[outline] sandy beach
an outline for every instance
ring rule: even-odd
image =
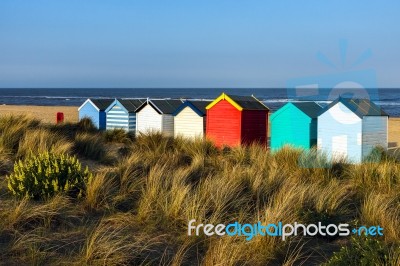
[[[41,120],[45,123],[55,123],[56,119],[56,112],[64,112],[64,118],[66,122],[78,122],[78,107],[72,106],[26,106],[4,105],[0,105],[0,115],[7,114],[21,115],[23,114],[31,116]],[[400,117],[393,117],[389,119],[389,148],[399,147],[400,143]]]
[[[6,105],[0,105],[0,115],[10,114],[17,115],[28,115],[40,120],[45,123],[56,123],[56,112],[64,112],[64,122],[78,122],[78,107],[72,106],[28,106]]]
[[[389,134],[389,148],[398,147],[400,144],[400,118],[398,117],[392,117],[394,118],[389,118],[389,130],[388,128]]]

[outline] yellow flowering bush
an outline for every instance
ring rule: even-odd
[[[49,152],[45,152],[37,155],[32,155],[22,161],[20,160],[14,164],[14,171],[8,178],[8,188],[14,195],[22,197],[26,196],[35,199],[45,199],[50,197],[59,192],[64,192],[73,197],[81,197],[85,190],[85,185],[92,176],[87,167],[83,171],[80,163],[76,157],[63,154],[59,155]]]

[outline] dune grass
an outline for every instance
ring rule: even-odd
[[[367,261],[399,263],[400,180],[400,167],[397,161],[388,157],[382,157],[380,162],[370,162],[352,166],[344,161],[331,164],[309,152],[286,148],[274,153],[259,145],[218,149],[209,142],[201,139],[192,140],[166,137],[157,133],[133,137],[121,131],[98,132],[86,121],[76,124],[44,125],[27,117],[0,117],[0,261],[5,264],[62,265],[267,265],[318,265],[324,263],[335,265],[346,260],[350,254]],[[74,200],[62,194],[44,201],[37,201],[14,198],[7,188],[6,176],[12,172],[14,161],[25,157],[31,152],[49,151],[77,155],[83,164],[88,166],[94,175],[87,185],[86,197]],[[338,223],[343,222],[355,225],[379,225],[384,228],[384,236],[376,238],[378,242],[365,242],[360,246],[350,238],[318,236],[312,237],[297,236],[282,242],[278,237],[255,237],[249,242],[243,237],[187,236],[187,222],[194,218],[199,223],[227,223],[235,221],[243,223],[274,223],[280,221],[287,223]],[[365,252],[372,248],[376,250],[375,245],[379,245],[379,252]],[[323,166],[323,168],[306,168],[309,164]]]

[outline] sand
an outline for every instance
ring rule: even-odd
[[[78,122],[78,107],[70,106],[26,106],[4,105],[0,105],[0,115],[8,114],[19,115],[28,115],[40,120],[45,123],[56,123],[56,112],[64,112],[64,121],[69,122]]]
[[[29,115],[35,118],[39,119],[45,123],[55,123],[56,119],[56,112],[64,112],[64,118],[66,122],[78,122],[78,107],[64,106],[24,106],[4,105],[0,105],[0,115],[5,114],[10,114],[19,115],[24,114]],[[393,117],[389,119],[389,148],[399,147],[400,143],[400,117]]]
[[[389,148],[398,147],[399,147],[400,143],[400,118],[398,117],[392,117],[394,118],[389,118],[389,127],[388,132],[389,130],[389,137],[388,135],[389,141]]]

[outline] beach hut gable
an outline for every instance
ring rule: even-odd
[[[87,99],[78,109],[79,112],[82,108],[83,108],[88,104],[92,105],[95,110],[100,111],[99,107],[98,107],[93,103],[91,99]]]
[[[121,109],[123,112],[128,113],[129,113],[127,109],[116,99],[115,99],[111,105],[107,108],[105,112],[107,113],[112,109],[116,107],[114,106],[118,106],[117,110],[118,109]]]
[[[230,97],[227,94],[223,93],[221,95],[212,102],[206,107],[207,110],[211,108],[220,102],[220,101],[225,100],[228,102],[238,110],[241,111],[244,109],[238,104]]]
[[[147,106],[151,106],[157,113],[162,115],[163,113],[152,101],[148,101],[146,105],[145,103],[141,108],[140,107],[138,111],[140,111]]]
[[[247,96],[229,95],[222,93],[221,95],[209,104],[206,108],[208,110],[217,104],[221,101],[225,100],[226,101],[236,108],[236,109],[240,111],[247,110],[268,110],[270,109],[266,106],[260,101],[252,95],[253,96]]]
[[[198,116],[205,116],[206,114],[206,109],[205,109],[209,103],[208,101],[200,101],[196,102],[190,101],[186,101],[180,105],[172,115],[176,116],[177,115],[183,110],[187,107],[188,107],[194,111]]]
[[[156,111],[160,114],[164,114],[163,113],[154,103],[150,101],[149,103],[150,107],[151,105],[155,110]]]

